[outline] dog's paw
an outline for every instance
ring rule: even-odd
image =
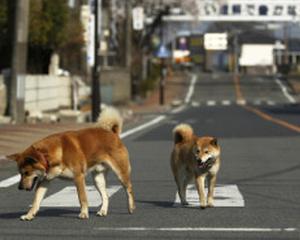
[[[30,221],[34,219],[34,215],[30,214],[24,214],[26,215],[22,215],[20,218],[20,220],[25,221]]]
[[[214,204],[212,203],[208,203],[207,207],[209,208],[213,208],[214,206]]]
[[[106,210],[108,209],[100,209],[97,213],[96,215],[99,216],[103,217],[107,216],[108,211]]]
[[[89,214],[86,212],[81,212],[78,216],[78,218],[83,219],[88,219],[89,218]]]
[[[133,214],[133,213],[136,208],[137,207],[133,206],[129,208],[128,209],[129,214]]]

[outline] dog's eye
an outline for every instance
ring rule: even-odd
[[[207,154],[210,152],[207,150],[206,149],[204,153]]]
[[[29,174],[28,170],[27,172],[26,170],[23,174],[23,175],[28,176]]]
[[[197,149],[196,152],[198,155],[200,153],[200,149]]]

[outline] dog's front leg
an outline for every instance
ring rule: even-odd
[[[214,194],[214,190],[216,183],[216,175],[209,175],[208,178],[208,207],[213,207],[214,205],[213,206]]]
[[[87,219],[89,218],[88,207],[88,203],[86,193],[85,181],[85,177],[84,174],[80,174],[76,176],[75,176],[74,180],[77,190],[79,201],[81,206],[81,210],[79,216],[77,216],[81,219]]]
[[[200,202],[200,206],[202,209],[206,208],[206,204],[205,189],[205,176],[201,175],[200,176],[196,176],[196,186],[198,191]]]
[[[33,203],[31,208],[28,212],[27,214],[21,216],[20,219],[22,220],[26,220],[28,221],[33,220],[33,219],[39,210],[41,202],[43,199],[47,191],[49,182],[48,180],[44,179],[39,184],[36,190]]]

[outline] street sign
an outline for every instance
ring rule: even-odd
[[[167,49],[165,45],[160,45],[160,46],[156,54],[156,57],[161,58],[167,58],[171,57],[171,52]]]
[[[144,11],[143,7],[136,7],[132,9],[133,26],[133,29],[136,30],[142,30],[144,27]]]
[[[204,36],[204,46],[206,50],[226,50],[227,48],[227,42],[228,44],[227,37],[227,33],[206,33]]]
[[[166,21],[234,21],[238,22],[245,21],[269,21],[273,22],[291,21],[295,21],[299,20],[300,14],[300,0],[263,0],[265,1],[257,0],[227,0],[219,1],[205,0],[195,2],[198,8],[195,14],[188,13],[185,15],[170,15],[162,17]]]

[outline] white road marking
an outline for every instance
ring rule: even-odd
[[[137,127],[131,129],[122,133],[119,137],[124,138],[137,132],[145,129],[160,122],[166,118],[166,116],[165,115],[161,115],[148,122]],[[11,186],[19,182],[20,180],[20,175],[18,174],[14,176],[4,180],[0,181],[0,188],[6,188]],[[5,158],[4,156],[3,158]]]
[[[260,100],[255,100],[253,104],[256,105],[261,105],[262,101]]]
[[[131,129],[125,132],[120,135],[121,138],[124,138],[135,133],[158,123],[165,119],[166,117],[165,115],[161,115],[152,120],[148,122],[137,127]]]
[[[186,232],[190,232],[194,231],[195,232],[294,232],[298,231],[298,228],[228,228],[222,227],[218,228],[208,227],[156,227],[114,227],[97,227],[99,228],[94,228],[94,230],[103,231],[165,231]]]
[[[191,104],[192,107],[199,107],[200,106],[200,102],[194,101],[192,101]]]
[[[174,108],[171,112],[171,113],[176,114],[183,111],[186,107],[187,106],[184,105],[180,106],[176,108]]]
[[[267,103],[268,105],[273,106],[275,105],[275,102],[270,100],[268,100]]]
[[[0,188],[6,188],[11,186],[15,184],[20,181],[21,177],[20,174],[18,174],[16,175],[11,177],[7,179],[0,182]]]
[[[222,100],[221,104],[225,106],[227,106],[231,105],[231,101],[229,100]]]
[[[245,203],[243,197],[238,188],[237,185],[233,185],[229,184],[231,185],[218,185],[215,187],[214,200],[214,206],[217,207],[245,207]],[[190,204],[186,206],[188,207],[199,207],[200,205],[199,200],[199,196],[194,184],[189,184],[187,190],[186,194],[187,202]],[[175,206],[181,206],[180,202],[180,198],[177,192],[176,195],[174,203]],[[205,188],[207,195],[207,187],[206,190]]]
[[[79,207],[80,205],[78,200],[77,191],[75,186],[69,186],[67,187],[66,187],[60,191],[54,194],[49,196],[42,201],[41,206],[46,207]],[[94,186],[87,186],[86,189],[89,206],[94,207],[98,207],[102,202],[101,198],[99,193]],[[107,192],[109,197],[110,197],[118,191],[121,187],[122,186],[115,185],[107,187]]]
[[[243,100],[238,100],[237,103],[239,105],[246,105],[246,101],[242,99]]]
[[[287,98],[290,103],[296,103],[296,101],[294,97],[290,94],[289,93],[286,87],[287,86],[283,86],[285,85],[277,78],[276,80],[275,78],[275,81],[279,86],[281,89],[281,90],[286,98]]]
[[[207,102],[207,106],[215,106],[216,105],[216,101],[212,100],[208,100]]]
[[[189,88],[187,94],[185,98],[184,103],[187,104],[189,103],[194,92],[195,86],[197,79],[197,78],[196,74],[193,74],[191,80]]]

